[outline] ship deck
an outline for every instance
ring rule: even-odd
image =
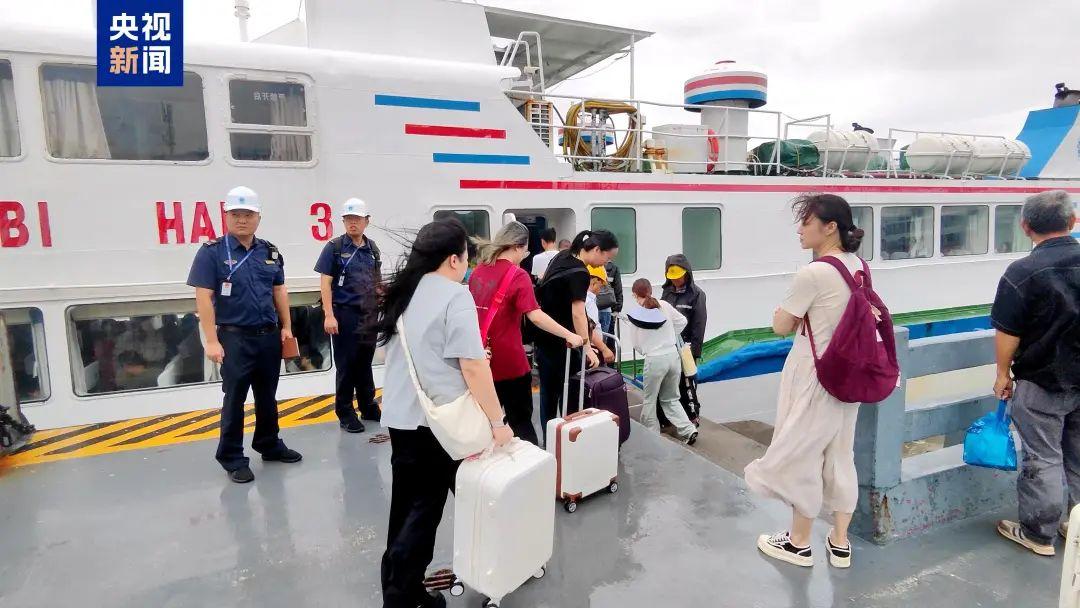
[[[379,563],[384,544],[390,492],[389,443],[370,443],[377,427],[362,435],[345,435],[332,423],[284,429],[283,438],[306,457],[299,465],[253,463],[256,481],[245,486],[229,483],[212,458],[212,439],[8,468],[0,477],[0,606],[30,608],[80,605],[120,607],[255,606],[260,608],[310,606],[380,606]],[[881,547],[853,538],[855,564],[848,572],[829,568],[821,548],[829,524],[818,521],[813,535],[817,564],[809,570],[774,562],[760,555],[754,545],[757,534],[782,529],[789,517],[785,506],[750,494],[741,479],[679,443],[646,432],[637,425],[621,454],[620,493],[587,499],[574,515],[557,510],[556,548],[545,579],[530,582],[504,600],[503,607],[598,608],[661,606],[783,607],[1034,606],[1055,605],[1062,558],[1039,558],[997,537],[992,523],[1002,512],[961,522],[931,534]],[[451,564],[452,508],[447,508],[432,569]],[[470,591],[463,598],[448,598],[450,606],[480,606],[481,598]]]

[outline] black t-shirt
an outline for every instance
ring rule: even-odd
[[[1011,264],[1000,281],[991,313],[992,325],[1000,331],[1021,338],[1013,366],[1015,378],[1032,382],[1047,391],[1056,392],[1080,389],[1080,245],[1073,237],[1057,237],[1043,242],[1034,248],[1030,255]]]
[[[545,277],[537,289],[538,300],[542,310],[561,325],[571,331],[575,331],[573,320],[572,304],[576,301],[585,302],[590,282],[590,277],[586,265],[567,251],[562,251],[552,259],[545,273]],[[538,331],[536,339],[537,345],[549,348],[566,348],[564,340],[545,331]]]

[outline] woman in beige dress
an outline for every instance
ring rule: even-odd
[[[801,566],[813,566],[810,538],[812,522],[823,510],[834,515],[834,527],[826,537],[825,547],[833,567],[850,567],[851,552],[847,531],[859,496],[853,450],[858,405],[841,402],[825,391],[818,380],[809,340],[802,330],[803,318],[809,318],[818,352],[824,353],[852,293],[838,270],[825,263],[810,263],[797,271],[790,289],[773,316],[773,331],[780,336],[795,332],[794,343],[782,370],[775,430],[767,454],[745,467],[745,481],[755,493],[778,499],[792,506],[792,522],[789,531],[760,536],[756,545],[767,556]],[[813,250],[815,258],[832,255],[843,262],[853,274],[863,268],[857,254],[864,232],[854,225],[850,206],[843,198],[825,193],[800,196],[793,205],[801,248]]]

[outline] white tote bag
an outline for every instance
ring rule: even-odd
[[[491,423],[469,390],[456,399],[448,403],[436,405],[422,388],[410,352],[405,333],[402,315],[397,322],[396,327],[412,380],[417,391],[418,399],[424,412],[430,429],[445,451],[455,460],[461,460],[481,452],[488,448],[493,442]]]

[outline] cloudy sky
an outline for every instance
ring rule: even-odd
[[[647,30],[657,33],[637,46],[637,97],[650,100],[680,103],[684,80],[718,59],[733,59],[763,67],[769,76],[769,108],[798,118],[831,112],[834,124],[846,125],[854,121],[875,128],[880,136],[891,127],[1016,136],[1028,111],[1050,105],[1054,83],[1064,81],[1080,89],[1080,0],[897,0],[872,2],[849,0],[590,0],[488,0],[488,4],[525,11]],[[40,0],[33,2],[0,1],[0,21],[91,27],[91,0]],[[186,0],[187,35],[193,38],[236,38],[231,0]],[[619,97],[628,95],[628,59],[594,66],[587,75],[557,87],[559,93]],[[297,16],[300,0],[252,0],[252,35],[267,31]],[[648,117],[650,124],[698,121],[676,110],[674,114]]]

